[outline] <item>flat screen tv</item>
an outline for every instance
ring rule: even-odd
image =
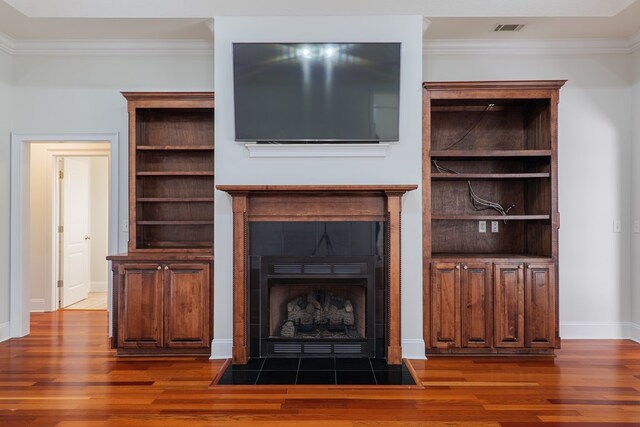
[[[399,130],[400,43],[233,43],[235,122],[235,141],[280,142],[363,142],[398,141]]]

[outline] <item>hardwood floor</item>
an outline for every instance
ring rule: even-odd
[[[400,426],[459,425],[525,427],[540,424],[570,426],[606,425],[640,425],[640,344],[629,341],[564,341],[556,359],[436,358],[411,362],[425,388],[293,386],[209,386],[224,362],[199,357],[116,358],[107,339],[107,313],[99,311],[64,311],[32,314],[31,336],[0,343],[0,426],[58,426],[77,427],[110,426],[217,426],[240,425],[265,426]]]

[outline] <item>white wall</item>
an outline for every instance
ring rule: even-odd
[[[421,118],[422,18],[414,16],[398,17],[216,17],[215,33],[216,153],[216,184],[419,184],[421,179]],[[391,147],[387,158],[249,158],[245,146],[234,141],[232,57],[232,42],[302,42],[385,41],[402,43],[400,126],[400,141]],[[419,340],[416,346],[423,355],[422,327],[421,210],[420,189],[406,194],[403,205],[402,266],[402,340]],[[232,215],[230,195],[217,191],[215,201],[215,291],[213,357],[229,357],[231,352],[232,326]]]
[[[568,79],[560,94],[559,119],[559,209],[561,214],[560,243],[560,308],[561,336],[565,338],[580,337],[628,337],[630,316],[630,208],[631,98],[629,90],[631,72],[629,55],[430,55],[426,53],[424,63],[424,78],[431,81],[455,80]],[[613,233],[613,219],[622,219],[623,233]]]
[[[632,56],[633,68],[632,89],[633,107],[632,111],[633,117],[632,121],[633,125],[632,133],[633,137],[631,163],[632,161],[632,186],[633,190],[632,197],[632,221],[640,221],[640,50],[637,50]],[[640,261],[640,234],[633,232],[632,237],[631,259],[635,261],[631,263],[632,267],[631,275],[632,279],[631,318],[631,337],[640,342]]]
[[[213,91],[213,59],[212,55],[120,56],[62,55],[43,55],[39,56],[15,56],[14,61],[14,100],[13,104],[14,118],[12,131],[18,133],[83,133],[120,132],[120,159],[114,160],[119,162],[120,184],[119,240],[120,252],[126,252],[129,233],[122,231],[124,221],[128,221],[128,138],[126,100],[121,96],[120,91]]]
[[[91,199],[90,202],[90,213],[89,230],[91,238],[90,243],[90,274],[91,292],[107,292],[108,270],[108,264],[105,258],[107,256],[108,244],[108,191],[109,165],[107,157],[91,157],[89,161],[90,184],[89,189]]]
[[[0,241],[0,341],[9,338],[9,314],[10,305],[9,282],[9,243],[10,199],[10,133],[12,129],[12,70],[13,58],[8,54],[0,50],[0,207],[0,233],[3,237]]]

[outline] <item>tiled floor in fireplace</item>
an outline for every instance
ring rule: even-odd
[[[253,358],[245,365],[230,365],[220,379],[216,385],[290,385],[295,384],[316,385],[416,385],[409,371],[405,365],[388,365],[384,359],[357,358]]]

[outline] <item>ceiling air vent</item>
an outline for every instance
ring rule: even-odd
[[[515,32],[521,30],[524,26],[524,24],[497,24],[493,29],[494,32]]]

